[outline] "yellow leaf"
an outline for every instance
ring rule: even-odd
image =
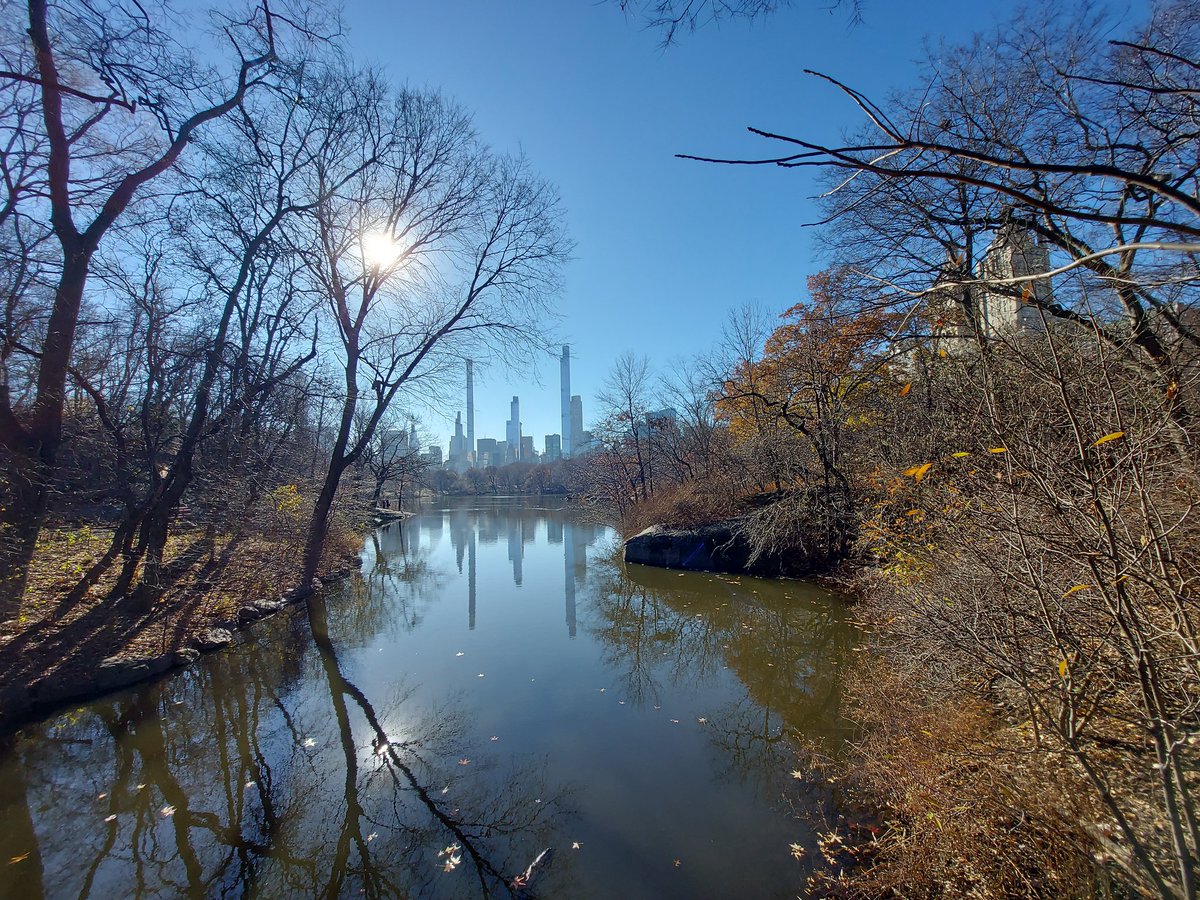
[[[960,451],[952,454],[952,458],[964,458],[972,455],[968,452],[964,451]]]
[[[1001,447],[988,448],[988,452],[994,454],[1002,454],[1007,452],[1007,448]]]
[[[1108,442],[1122,438],[1125,435],[1125,431],[1118,431],[1106,435],[1096,440],[1092,446],[1096,447]]]
[[[909,509],[905,515],[909,517],[917,516],[922,514],[922,510],[918,509]]]
[[[910,391],[912,387],[912,382],[910,382],[905,384],[899,393],[899,396],[903,397],[907,395]]]
[[[925,463],[920,465],[912,467],[904,471],[903,475],[911,476],[918,482],[920,482],[932,465],[932,463]]]
[[[1068,670],[1068,662],[1064,659],[1058,663],[1058,669],[1060,677],[1065,677]]]
[[[11,857],[10,860],[10,864],[16,864],[21,862],[29,858],[31,852],[25,852],[25,853]]]
[[[945,349],[939,349],[938,353],[939,357],[943,358],[947,358],[947,353]]]
[[[1088,584],[1077,584],[1068,589],[1062,596],[1065,598],[1076,592],[1090,588],[1092,586]]]

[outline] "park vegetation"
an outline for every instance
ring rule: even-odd
[[[916,89],[878,104],[838,80],[813,73],[863,113],[865,128],[837,145],[768,130],[753,133],[779,152],[711,163],[814,169],[821,179],[830,268],[809,280],[807,295],[770,325],[753,309],[731,315],[720,346],[656,385],[646,361],[626,356],[611,371],[592,482],[632,531],[652,522],[683,525],[735,516],[760,551],[818,552],[830,567],[842,563],[874,652],[850,677],[848,713],[861,728],[843,775],[881,810],[882,828],[828,835],[828,856],[854,865],[813,887],[842,896],[1196,896],[1200,839],[1200,655],[1196,617],[1200,337],[1196,289],[1200,231],[1200,15],[1194,3],[1164,2],[1135,27],[1085,5],[1030,13],[970,42],[931,51]],[[996,264],[1005,245],[1045,259],[1037,271]]]
[[[151,628],[175,640],[262,593],[303,595],[353,547],[353,532],[388,484],[412,480],[423,466],[415,417],[468,357],[507,361],[539,352],[569,246],[557,193],[522,159],[489,149],[465,110],[434,90],[397,85],[348,59],[336,15],[319,3],[258,1],[203,10],[185,20],[164,2],[30,0],[0,23],[0,175],[0,618],[7,677],[73,657],[116,652]]]

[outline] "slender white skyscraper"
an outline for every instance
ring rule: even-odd
[[[571,402],[570,379],[570,350],[569,345],[563,345],[560,365],[561,377],[561,451],[564,458],[570,457],[574,444],[574,436],[571,430]]]
[[[473,363],[472,359],[466,359],[466,389],[467,393],[466,408],[466,440],[467,456],[466,461],[468,466],[473,466],[475,461],[474,413],[473,394]]]
[[[520,460],[521,425],[519,407],[519,397],[513,396],[511,404],[511,416],[506,428],[506,441],[508,445],[506,452],[506,462],[515,462]]]

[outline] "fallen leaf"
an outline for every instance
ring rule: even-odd
[[[704,717],[698,717],[697,721],[698,721],[699,724],[706,724],[708,720]]]
[[[1103,436],[1095,441],[1092,446],[1096,447],[1111,441],[1117,440],[1125,436],[1125,431],[1117,431]]]
[[[1058,668],[1059,674],[1061,678],[1065,678],[1068,670],[1068,663],[1066,659],[1064,659],[1059,661]]]
[[[805,847],[797,843],[791,843],[789,847],[792,857],[798,860],[802,859],[806,853]]]
[[[791,772],[791,776],[795,779],[802,779],[805,777],[803,772],[800,770],[794,770]]]
[[[456,657],[461,657],[465,655],[463,651],[460,651],[456,653]]]
[[[575,842],[572,842],[572,849],[576,850],[581,849],[581,842],[577,841],[573,841]]]
[[[471,760],[468,758],[464,757],[458,760],[458,765],[462,766],[466,766],[470,764]]]
[[[118,815],[114,814],[111,814],[104,819],[106,823],[115,821]]]
[[[373,832],[367,836],[366,841],[370,842],[376,839],[378,836],[377,832]]]
[[[911,390],[912,386],[912,382],[910,382],[905,384],[899,393],[899,396],[902,397],[906,396]]]
[[[108,796],[107,793],[100,793],[97,798],[101,800],[106,798]]]
[[[496,735],[494,735],[490,737],[490,741],[494,742],[499,740],[499,737]]]
[[[1091,584],[1076,584],[1063,593],[1062,597],[1065,598],[1076,592],[1090,588]]]
[[[31,852],[26,852],[16,856],[11,857],[9,861],[11,865],[12,864],[16,864],[21,862],[29,858]]]
[[[168,805],[162,808],[160,812],[163,817],[170,817],[175,813],[176,809],[173,805]]]
[[[926,463],[909,468],[903,472],[904,475],[913,477],[915,481],[920,482],[931,467],[933,463]]]
[[[994,454],[1000,454],[1007,453],[1007,448],[1001,447],[988,448],[988,452]]]
[[[303,747],[310,748],[316,746],[316,741],[311,738],[306,738],[303,743]]]
[[[964,458],[970,456],[970,452],[962,451],[958,451],[950,455],[954,458]]]
[[[673,860],[673,866],[677,868],[681,866],[681,860],[677,858]]]

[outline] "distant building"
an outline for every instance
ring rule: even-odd
[[[570,456],[574,445],[572,438],[572,430],[570,380],[570,345],[563,345],[560,366],[560,387],[561,421],[562,432],[560,436],[560,456]]]
[[[522,435],[520,439],[520,461],[531,463],[536,462],[536,455],[534,450],[533,435]]]
[[[464,433],[461,412],[456,415],[455,432],[450,441],[449,454],[449,461],[451,466],[457,468],[466,468],[468,457],[468,447]]]
[[[980,276],[985,282],[979,304],[980,326],[988,334],[999,336],[1021,330],[1042,331],[1044,323],[1038,305],[1050,301],[1050,280],[1045,278],[1009,284],[997,283],[1050,271],[1048,249],[1038,241],[1030,230],[1009,222],[999,228],[980,265]]]
[[[506,426],[506,446],[505,462],[514,462],[520,460],[521,446],[521,429],[519,400],[518,396],[513,396],[511,403],[511,414]]]
[[[498,442],[492,438],[481,438],[477,440],[476,449],[476,465],[482,467],[497,465],[498,452]],[[502,464],[502,457],[500,461]]]
[[[441,445],[430,445],[427,449],[426,458],[433,466],[440,466],[443,461],[443,453]]]
[[[496,443],[496,449],[493,458],[492,465],[501,466],[511,462],[509,445],[507,441],[501,441]]]
[[[562,449],[562,440],[560,434],[550,434],[545,436],[543,460],[547,462],[552,462],[562,458],[563,454]]]
[[[580,444],[580,440],[583,433],[583,416],[582,399],[580,395],[572,395],[570,403],[570,431],[571,439],[569,454],[574,455]]]

